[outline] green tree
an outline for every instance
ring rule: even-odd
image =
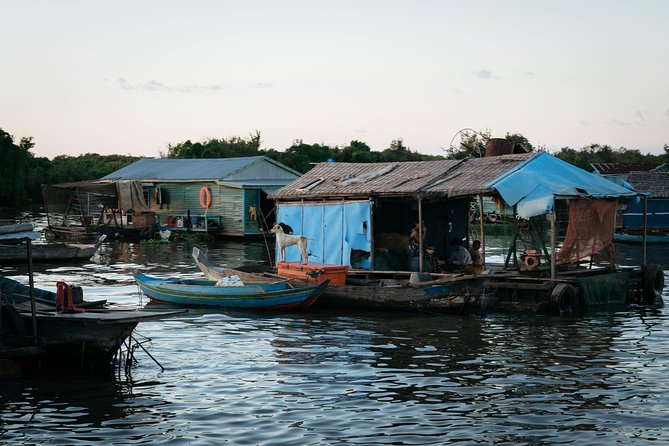
[[[278,161],[287,166],[302,173],[306,173],[317,163],[324,162],[331,158],[333,149],[326,145],[316,144],[306,144],[301,140],[295,140],[291,146],[283,152],[274,152],[278,154]]]
[[[417,152],[410,150],[410,148],[405,146],[402,139],[400,138],[392,141],[389,148],[382,152],[383,157],[383,161],[388,162],[417,161],[433,160],[438,159],[443,159],[443,157],[439,156],[421,154]]]
[[[18,145],[14,143],[14,137],[0,128],[0,207],[19,207],[26,204],[28,200],[27,189],[26,185],[29,162],[32,155],[29,150],[33,147],[32,138],[23,138]]]
[[[340,149],[338,148],[333,149],[333,159],[338,162],[368,163],[375,162],[379,162],[383,161],[383,156],[381,152],[372,151],[370,147],[365,143],[357,140],[353,140],[346,146]]]
[[[459,134],[460,138],[460,142],[458,146],[451,145],[449,148],[445,149],[447,159],[463,159],[469,156],[479,157],[484,155],[486,145],[491,136],[490,131],[478,132],[472,129],[462,129],[456,136]]]
[[[183,143],[175,144],[169,144],[168,149],[167,158],[193,158],[197,159],[212,158],[221,158],[242,157],[255,156],[259,155],[259,149],[261,142],[261,134],[257,131],[244,138],[234,136],[227,139],[209,139],[202,143],[199,142],[193,143],[189,140]]]

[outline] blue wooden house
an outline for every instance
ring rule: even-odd
[[[265,156],[207,159],[142,159],[102,178],[109,181],[136,180],[141,182],[149,209],[155,216],[161,227],[173,230],[187,230],[197,232],[214,232],[224,235],[244,236],[261,234],[266,227],[274,222],[274,205],[267,196],[300,177],[300,173]]]

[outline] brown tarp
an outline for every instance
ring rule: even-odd
[[[569,222],[563,246],[557,254],[556,261],[557,265],[575,263],[586,257],[602,251],[612,243],[617,205],[616,201],[602,200],[569,200]]]
[[[149,211],[146,204],[141,183],[136,180],[131,180],[129,181],[118,181],[116,184],[118,192],[118,203],[119,209],[126,212],[132,209],[136,213]]]

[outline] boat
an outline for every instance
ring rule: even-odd
[[[86,261],[92,258],[98,250],[105,239],[106,235],[102,234],[95,243],[58,243],[32,244],[32,259],[36,262]],[[0,263],[25,263],[28,259],[25,248],[20,246],[0,244]]]
[[[0,276],[0,294],[6,299],[11,299],[12,303],[16,302],[20,303],[29,301],[30,297],[30,286],[4,276]],[[84,301],[83,296],[83,290],[78,286],[69,284],[71,300],[66,300],[65,294],[61,306],[74,306],[85,309],[96,309],[103,308],[107,300]],[[37,303],[49,307],[45,310],[52,311],[56,310],[58,303],[58,292],[51,291],[37,288],[33,288],[33,295]],[[64,294],[65,287],[61,288]]]
[[[348,271],[343,285],[330,285],[323,292],[317,303],[318,306],[384,309],[409,309],[459,313],[485,309],[491,302],[492,296],[486,292],[485,276],[460,273],[450,274],[422,274],[406,271]],[[229,268],[215,264],[198,247],[194,247],[192,253],[195,263],[208,280],[217,280],[221,278],[236,275],[243,280],[270,283],[287,278],[277,275],[277,269],[258,267],[253,268],[256,272],[244,271],[245,267]],[[305,286],[318,280],[305,274],[303,280],[294,278],[287,281],[294,286]]]
[[[276,281],[272,283],[264,282],[245,282],[241,281],[241,285],[220,286],[218,281],[195,279],[163,279],[132,272],[135,280],[143,293],[154,301],[165,303],[188,306],[239,309],[280,311],[306,308],[312,305],[321,293],[327,288],[329,280],[317,285],[294,287],[285,280]]]
[[[28,373],[42,372],[100,374],[113,371],[114,357],[131,335],[139,322],[171,316],[181,312],[175,311],[130,310],[100,308],[101,301],[74,303],[72,298],[63,305],[57,306],[58,294],[34,287],[31,294],[30,287],[8,278],[2,278],[2,303],[0,307],[1,318],[0,360],[14,360]],[[56,302],[51,300],[55,294]]]
[[[50,262],[80,260],[88,260],[96,253],[106,238],[103,233],[94,243],[31,243],[31,250],[32,261]],[[34,240],[39,237],[39,233],[35,231],[33,223],[16,223],[8,221],[0,221],[0,263],[24,263],[28,261],[28,253],[25,247],[15,242],[19,239],[28,240]]]
[[[643,234],[632,233],[624,232],[616,232],[614,235],[614,240],[617,242],[623,243],[640,244],[644,243],[644,238]],[[669,243],[669,234],[647,234],[645,238],[645,243],[650,244],[665,244]]]

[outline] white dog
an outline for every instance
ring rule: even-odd
[[[275,224],[271,231],[271,232],[276,234],[276,238],[280,251],[280,261],[285,261],[286,257],[285,252],[287,246],[297,245],[300,250],[303,261],[304,259],[304,264],[308,263],[307,249],[308,241],[314,239],[301,235],[291,235],[285,234],[283,228],[279,224]]]

